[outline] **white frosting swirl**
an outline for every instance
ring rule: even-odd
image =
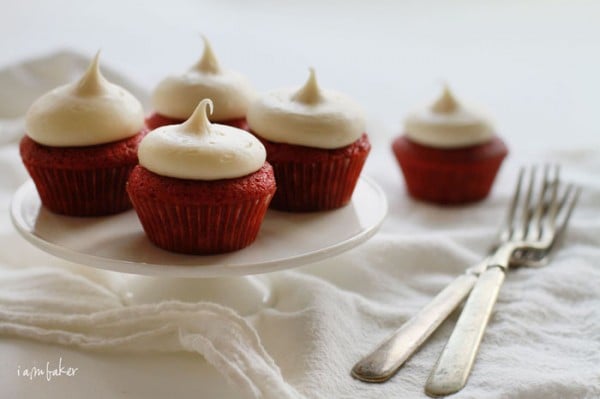
[[[406,135],[412,140],[422,145],[440,148],[458,148],[481,144],[490,140],[493,135],[493,129],[487,119],[479,114],[466,108],[457,101],[446,85],[441,95],[430,107],[409,114],[405,122]]]
[[[304,86],[299,89],[282,89],[270,92],[255,101],[251,105],[247,115],[248,123],[252,131],[270,141],[318,148],[331,149],[347,146],[357,140],[365,132],[365,121],[364,114],[360,106],[351,99],[343,94],[332,91],[320,89],[317,83],[314,71],[311,67],[309,77]]]
[[[210,120],[215,121],[223,121],[245,117],[250,103],[255,96],[254,91],[246,79],[237,72],[222,68],[215,56],[211,46],[207,39],[203,37],[205,45],[203,55],[199,62],[183,74],[169,76],[160,82],[154,91],[152,99],[154,108],[159,114],[176,119],[187,119],[194,111],[201,99],[209,98],[215,103],[215,112],[211,115]]]
[[[257,171],[263,166],[266,158],[266,150],[259,140],[246,131],[225,125],[211,124],[207,115],[207,106],[213,111],[213,102],[209,99],[204,99],[198,105],[190,118],[182,124],[164,126],[150,132],[141,142],[138,151],[139,163],[147,169],[159,175],[183,179],[204,180],[214,180],[241,177]]]
[[[49,146],[61,147],[72,146],[87,146],[101,144],[116,141],[130,137],[138,133],[144,127],[144,112],[141,104],[134,96],[120,86],[111,83],[104,78],[99,69],[99,51],[79,81],[59,87],[45,94],[36,100],[29,109],[26,116],[26,131],[28,136],[38,143]]]

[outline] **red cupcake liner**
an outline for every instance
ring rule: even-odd
[[[366,134],[350,145],[337,149],[324,149],[271,142],[254,133],[263,143],[267,151],[267,160],[273,167],[277,186],[277,190],[271,203],[271,208],[284,211],[295,212],[306,212],[330,210],[345,206],[350,200],[371,147]]]
[[[242,249],[255,241],[271,199],[271,195],[258,199],[241,203],[206,205],[202,206],[180,205],[156,201],[151,198],[146,198],[131,192],[131,199],[147,237],[157,246],[170,251],[191,254],[202,255],[224,253]]]
[[[488,196],[498,171],[508,151],[503,141],[496,137],[484,144],[458,149],[437,149],[421,145],[412,141],[404,136],[400,136],[393,141],[392,148],[404,176],[408,192],[414,198],[439,204],[460,204],[478,201]]]
[[[149,129],[155,129],[162,126],[175,124],[179,124],[183,123],[186,119],[180,119],[168,117],[157,113],[153,113],[147,117],[145,121],[146,125]],[[212,121],[212,123],[222,124],[227,125],[238,128],[244,130],[249,130],[247,122],[245,117],[239,118],[222,121]]]
[[[344,206],[350,201],[362,169],[366,160],[367,154],[361,154],[361,156],[336,160],[325,163],[308,163],[310,164],[292,162],[286,163],[274,163],[273,166],[278,188],[273,199],[271,206],[274,209],[295,212],[301,212],[320,211],[334,209]]]
[[[147,131],[145,129],[136,135],[119,141],[92,146],[74,147],[54,147],[38,144],[26,135],[20,142],[20,154],[24,164],[35,184],[43,205],[53,212],[71,216],[99,216],[117,213],[130,209],[131,205],[125,187],[129,174],[137,163],[137,147]]]
[[[147,237],[157,246],[167,250],[182,253],[203,255],[225,253],[241,249],[251,244],[255,240],[276,188],[271,166],[266,164],[260,170],[251,175],[242,178],[213,181],[195,181],[159,176],[139,166],[131,174],[127,188],[130,198]]]
[[[25,162],[25,166],[34,182],[43,205],[53,212],[70,216],[99,216],[119,213],[132,207],[124,187],[134,165],[101,169],[79,169],[75,170],[41,167]]]

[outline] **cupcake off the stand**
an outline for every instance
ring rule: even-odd
[[[280,210],[295,212],[321,211],[342,207],[349,202],[371,147],[365,131],[365,120],[363,111],[359,105],[344,94],[319,88],[314,70],[310,68],[310,75],[304,86],[297,88],[275,90],[257,98],[250,106],[247,117],[250,131],[257,136],[266,147],[268,161],[273,167],[278,187],[272,202],[272,208]]]
[[[137,146],[145,133],[144,114],[140,102],[123,88],[107,81],[100,72],[98,52],[82,77],[76,82],[59,87],[43,95],[32,104],[26,115],[26,134],[20,142],[20,153],[24,164],[35,184],[43,205],[53,212],[73,216],[97,216],[117,213],[132,207],[124,188],[130,172],[137,163]]]
[[[139,164],[132,172],[126,186],[135,210],[150,241],[161,248],[176,252],[195,254],[214,254],[234,251],[250,245],[255,239],[276,188],[272,167],[266,161],[265,148],[254,136],[243,130],[226,125],[212,124],[208,119],[207,111],[214,106],[211,100],[203,99],[188,120],[181,124],[164,126],[151,131],[142,141],[139,148]]]
[[[151,129],[170,124],[178,124],[183,122],[191,116],[199,102],[203,99],[208,98],[214,102],[214,113],[209,116],[210,121],[236,127],[247,130],[246,116],[249,105],[255,95],[254,90],[246,78],[237,72],[223,67],[218,61],[208,40],[204,37],[204,51],[200,60],[188,70],[183,73],[170,75],[159,83],[152,94],[152,100],[154,111],[146,120],[146,124]]]
[[[492,126],[486,118],[461,104],[454,96],[448,87],[444,87],[442,94],[432,105],[408,115],[405,122],[405,133],[393,141],[392,149],[403,173],[409,194],[417,199],[440,204],[458,204],[472,202],[484,199],[489,193],[502,162],[508,153],[508,149],[502,140],[496,135]]]

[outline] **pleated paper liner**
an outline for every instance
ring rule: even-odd
[[[154,244],[166,250],[189,254],[216,254],[229,252],[241,249],[255,241],[276,187],[271,166],[267,164],[261,170],[243,178],[214,181],[195,181],[159,176],[139,166],[132,172],[128,186],[129,195],[146,234]]]
[[[458,204],[474,202],[484,199],[489,193],[501,164],[508,152],[504,143],[497,137],[486,143],[470,147],[455,149],[438,149],[418,144],[403,136],[394,140],[392,148],[403,174],[409,194],[414,198],[438,204]]]
[[[278,188],[271,204],[272,209],[294,212],[324,211],[338,208],[347,204],[350,200],[371,147],[365,133],[361,138],[348,146],[337,149],[322,149],[271,142],[259,137],[267,149],[267,158],[273,167]]]

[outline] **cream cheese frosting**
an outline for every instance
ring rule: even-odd
[[[197,106],[191,117],[182,124],[163,126],[152,131],[141,141],[138,151],[139,164],[158,175],[183,179],[202,180],[215,180],[241,177],[257,171],[262,167],[266,159],[266,150],[260,141],[251,134],[243,130],[221,124],[211,124],[208,118],[207,110],[213,111],[213,102],[209,99],[204,99]]]
[[[458,148],[481,144],[490,140],[494,133],[491,125],[487,118],[476,112],[467,108],[457,101],[449,88],[445,86],[441,95],[432,105],[424,109],[409,114],[405,122],[406,135],[412,140],[423,145],[439,148]]]
[[[173,75],[169,76],[160,82],[153,93],[152,99],[154,108],[157,113],[172,118],[183,120],[189,118],[200,101],[205,98],[210,98],[215,105],[215,112],[209,117],[213,121],[223,121],[245,117],[250,103],[255,96],[254,90],[245,78],[239,73],[222,67],[216,57],[208,40],[204,36],[204,52],[201,59],[191,68],[182,74]]]
[[[144,125],[144,114],[142,106],[136,98],[123,88],[108,81],[102,74],[99,67],[99,51],[79,81],[59,87],[45,94],[36,100],[29,109],[26,115],[26,132],[30,138],[40,144],[57,147],[97,145],[116,141],[130,137],[140,132]]]
[[[365,131],[365,120],[363,111],[359,105],[345,95],[334,91],[321,89],[317,82],[314,69],[311,68],[308,80],[301,88],[289,89],[281,89],[270,92],[254,101],[250,106],[247,117],[249,125],[252,131],[269,141],[327,149],[333,149],[346,146],[358,140]]]

